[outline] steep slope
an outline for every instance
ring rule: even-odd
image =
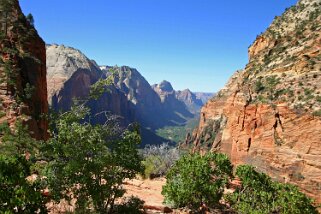
[[[135,69],[127,66],[123,66],[119,68],[115,68],[118,70],[118,78],[116,78],[114,83],[117,88],[126,96],[128,101],[134,106],[135,112],[135,120],[141,123],[141,125],[147,128],[154,129],[166,122],[166,118],[159,116],[163,114],[162,108],[161,101],[157,94],[153,91],[151,87],[144,77]],[[108,73],[109,67],[104,68],[106,69],[102,69],[103,72]],[[160,114],[155,114],[156,111]]]
[[[197,98],[196,94],[195,94],[188,89],[186,89],[182,91],[177,91],[176,94],[177,99],[185,103],[185,104],[188,108],[190,112],[197,113],[199,113],[200,109],[206,101],[204,103],[201,99]]]
[[[202,108],[199,126],[192,136],[187,139],[187,143],[193,143],[195,149],[218,151],[228,154],[234,164],[248,163],[255,166],[260,170],[268,173],[277,180],[296,184],[306,193],[321,203],[321,95],[321,8],[321,0],[301,0],[294,6],[290,8],[281,16],[276,18],[266,32],[259,36],[249,49],[249,62],[244,70],[236,72],[222,90]]]
[[[48,137],[47,128],[47,121],[42,116],[48,112],[47,94],[46,73],[46,60],[45,43],[39,36],[33,25],[25,17],[21,10],[17,0],[2,0],[0,3],[1,18],[0,23],[1,28],[0,35],[0,75],[1,79],[0,94],[1,105],[0,106],[1,114],[0,123],[8,123],[12,129],[17,119],[21,119],[23,123],[27,124],[33,136],[38,139],[45,139]]]
[[[172,86],[169,82],[164,80],[160,83],[152,86],[155,91],[160,97],[164,106],[168,111],[167,115],[172,115],[171,117],[176,119],[174,124],[168,124],[156,130],[156,133],[160,136],[167,139],[172,142],[179,143],[183,142],[187,134],[193,130],[196,127],[199,120],[199,112],[203,104],[201,100],[196,98],[196,95],[188,89],[181,91],[175,91]]]
[[[194,93],[196,96],[196,98],[201,100],[204,105],[209,99],[210,99],[215,96],[215,93],[198,92],[197,92],[194,92]]]
[[[193,118],[194,114],[189,110],[189,105],[186,105],[182,97],[181,96],[182,100],[177,97],[177,93],[173,88],[170,82],[169,82],[165,80],[159,84],[153,85],[153,90],[157,93],[160,98],[163,105],[166,113],[174,123],[171,125],[181,125],[186,123],[188,119],[189,118]],[[170,125],[169,123],[166,125]]]
[[[170,82],[169,82],[165,80],[161,82],[162,83],[152,85],[152,87],[155,91],[160,97],[162,102],[169,106],[181,106],[182,109],[187,107],[187,109],[191,114],[199,113],[199,112],[201,108],[207,101],[209,99],[215,94],[211,93],[196,92],[198,93],[191,92],[189,89],[175,91],[172,86]],[[187,116],[191,117],[190,113],[189,115]]]
[[[170,102],[163,103],[160,97],[152,88],[142,75],[136,69],[125,66],[121,67],[114,67],[117,70],[117,76],[114,80],[114,85],[109,87],[109,91],[105,93],[97,100],[90,100],[88,103],[92,110],[91,115],[95,117],[91,121],[95,123],[101,123],[105,122],[106,118],[105,114],[99,114],[102,112],[108,112],[111,114],[119,116],[119,120],[124,127],[132,122],[136,122],[140,123],[142,127],[143,143],[160,143],[167,140],[157,136],[154,131],[167,125],[185,124],[186,119],[183,115],[191,116],[192,115],[187,109],[185,105],[174,97],[176,102],[173,106],[169,105]],[[60,45],[47,45],[47,72],[48,90],[48,100],[54,110],[69,110],[75,98],[82,99],[88,97],[91,86],[100,79],[104,79],[110,74],[109,70],[113,67],[107,66],[98,66],[94,61],[90,60],[78,50]]]
[[[48,94],[48,100],[54,110],[68,110],[72,106],[74,98],[83,99],[88,97],[91,85],[97,82],[101,78],[105,78],[106,74],[100,70],[94,61],[90,60],[82,53],[78,50],[70,47],[66,47],[62,45],[47,45],[47,68]],[[106,120],[105,114],[99,114],[102,112],[110,112],[121,117],[120,122],[124,125],[134,120],[134,110],[127,98],[121,91],[114,87],[110,87],[110,92],[105,94],[97,100],[91,100],[88,105],[92,108],[93,122],[102,123]]]

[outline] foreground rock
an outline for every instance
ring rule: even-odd
[[[192,136],[187,140],[187,144],[194,143],[194,150],[217,151],[228,154],[234,164],[250,164],[256,166],[258,170],[265,172],[277,180],[298,185],[303,192],[312,197],[319,203],[321,202],[321,86],[321,0],[301,0],[294,6],[290,8],[281,16],[276,18],[266,32],[259,36],[249,50],[249,63],[244,70],[236,72],[222,90],[202,108],[199,126]]]

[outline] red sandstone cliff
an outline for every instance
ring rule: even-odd
[[[33,25],[26,19],[21,10],[17,0],[2,0],[0,7],[1,12],[0,51],[0,75],[1,79],[0,94],[1,106],[0,104],[1,115],[0,122],[9,124],[13,128],[16,121],[19,117],[28,126],[33,136],[39,139],[45,139],[48,137],[47,130],[47,122],[44,117],[48,110],[47,95],[46,70],[46,58],[45,43],[39,36]]]
[[[281,16],[276,18],[266,32],[259,36],[249,50],[249,62],[244,70],[236,72],[222,90],[202,108],[199,126],[187,140],[187,143],[193,143],[196,150],[217,151],[228,154],[234,164],[250,164],[267,173],[277,180],[296,184],[306,193],[316,199],[317,203],[321,201],[321,54],[321,0],[300,0],[298,4],[290,8]]]

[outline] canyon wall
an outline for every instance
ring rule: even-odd
[[[249,62],[244,70],[237,71],[230,79],[224,88],[202,108],[199,127],[186,140],[187,145],[193,145],[194,150],[222,152],[228,154],[234,164],[251,164],[279,181],[292,183],[298,185],[300,189],[308,195],[321,202],[321,0],[301,0],[294,6],[286,10],[282,16],[276,17],[265,33],[259,35],[249,50]]]
[[[45,43],[39,36],[33,25],[32,20],[28,20],[21,11],[18,0],[2,0],[0,3],[1,18],[0,45],[0,76],[1,80],[0,87],[0,97],[1,103],[0,108],[1,112],[1,116],[0,120],[1,124],[7,123],[13,129],[16,122],[20,120],[29,127],[32,136],[38,139],[47,139],[48,135],[47,131],[48,125],[46,115],[48,111],[46,73],[46,58]]]

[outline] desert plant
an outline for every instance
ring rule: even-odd
[[[208,153],[204,156],[197,154],[188,154],[181,157],[169,171],[166,177],[167,179],[166,185],[163,188],[162,193],[165,197],[165,202],[174,206],[175,207],[188,207],[193,209],[197,209],[204,204],[209,207],[214,207],[218,205],[223,193],[225,187],[232,175],[232,166],[227,156],[222,154]]]
[[[7,123],[2,124],[1,129],[1,135],[2,135],[0,147],[0,213],[12,214],[15,213],[47,213],[46,204],[47,198],[41,194],[44,186],[39,177],[33,180],[28,180],[27,178],[36,172],[32,171],[35,167],[36,162],[35,155],[36,155],[38,142],[31,138],[27,127],[22,125],[22,121],[17,121],[14,132],[10,129]]]
[[[179,158],[181,154],[181,152],[178,148],[174,147],[171,147],[168,143],[164,143],[160,145],[146,145],[142,152],[144,159],[142,163],[143,163],[145,169],[143,175],[144,178],[150,178],[164,176]]]
[[[26,17],[27,21],[31,24],[30,25],[34,26],[34,18],[32,14],[30,12]]]
[[[74,198],[77,198],[76,211],[82,213],[89,213],[91,208],[98,213],[113,213],[116,198],[122,197],[125,191],[121,186],[125,178],[131,179],[135,177],[137,173],[142,172],[141,159],[136,148],[140,141],[140,137],[137,127],[133,127],[131,131],[125,131],[118,137],[114,130],[115,124],[93,125],[82,120],[88,116],[89,110],[82,105],[77,107],[73,107],[71,111],[64,113],[57,118],[52,138],[44,146],[44,155],[49,162],[46,168],[45,173],[53,199],[59,202],[63,198],[67,199],[68,201],[72,199],[70,195],[71,191]]]
[[[124,203],[116,205],[115,208],[114,213],[117,214],[129,214],[127,213],[134,214],[141,214],[145,213],[144,211],[143,204],[144,206],[144,201],[136,197],[132,196],[128,198],[123,199],[126,201]]]
[[[290,213],[296,214],[303,213],[310,214],[317,213],[316,209],[313,205],[312,200],[299,191],[298,188],[290,184],[283,184],[278,182],[272,181],[270,177],[263,173],[257,172],[254,167],[247,165],[241,165],[236,170],[236,174],[240,179],[242,183],[241,187],[237,188],[235,192],[226,196],[227,201],[229,202],[233,209],[240,213],[260,213],[264,214],[275,213]]]
[[[43,186],[40,180],[38,179],[35,181],[28,181],[26,178],[31,175],[32,162],[22,155],[6,156],[8,155],[0,155],[0,212],[8,214],[19,213],[47,213],[46,204],[47,200],[41,193]]]

